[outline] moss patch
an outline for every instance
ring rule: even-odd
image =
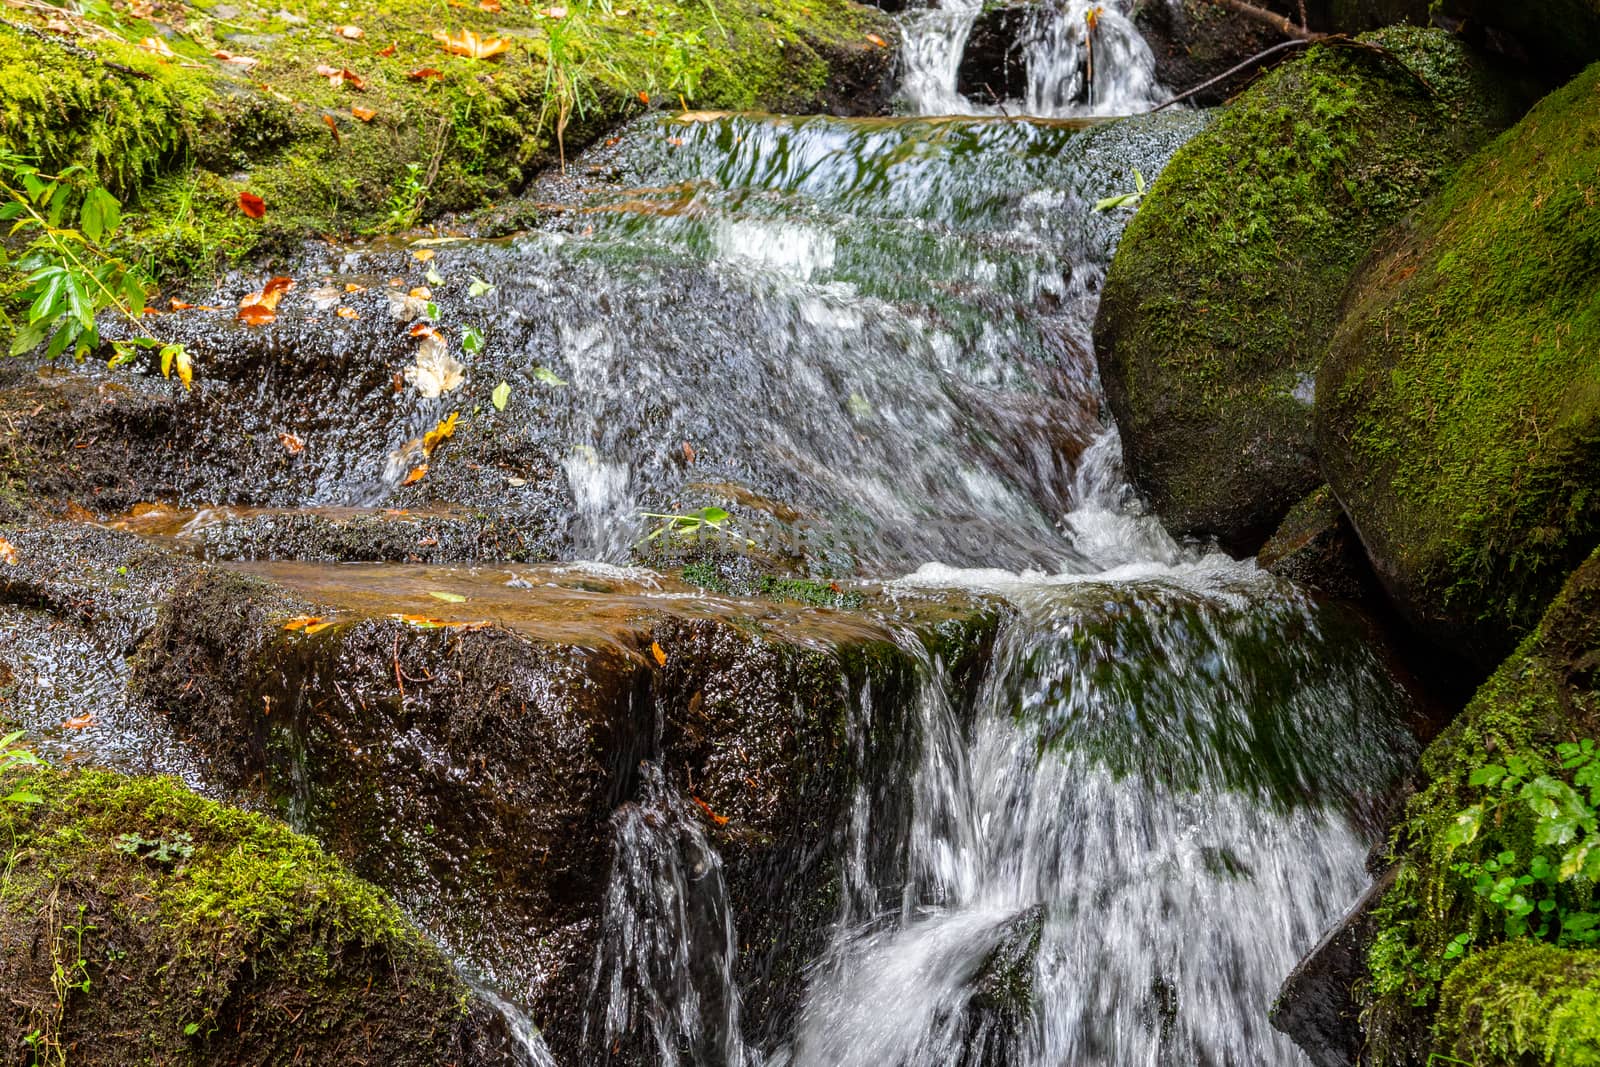
[[[1462,44],[1440,31],[1398,27],[1371,37],[1397,58],[1349,47],[1319,46],[1266,76],[1173,158],[1128,226],[1107,278],[1094,335],[1110,402],[1122,432],[1130,472],[1166,522],[1181,534],[1216,535],[1231,551],[1254,552],[1290,506],[1321,482],[1311,441],[1310,385],[1337,320],[1339,295],[1376,240],[1438,185],[1467,152],[1511,120],[1512,104],[1503,88]]]
[[[893,35],[885,14],[844,0],[651,0],[641,6],[506,4],[500,11],[420,0],[381,5],[294,0],[286,4],[157,3],[150,19],[121,18],[106,26],[70,19],[70,34],[11,22],[0,24],[0,141],[37,156],[50,169],[81,162],[130,202],[130,247],[162,273],[191,273],[310,236],[400,230],[447,211],[479,207],[517,190],[534,172],[582,146],[618,119],[649,106],[822,110],[879,103],[891,52],[868,39]],[[431,35],[435,30],[509,39],[511,49],[494,60],[448,55]],[[243,218],[235,203],[244,188],[264,198],[268,215],[257,223]],[[260,61],[247,70],[215,57],[219,51]],[[319,74],[319,69],[349,70],[358,81]],[[335,30],[354,25],[363,36],[350,41]],[[159,41],[169,57],[132,42]]]
[[[1533,626],[1565,576],[1600,539],[1600,279],[1600,65],[1541,102],[1520,124],[1465,166],[1390,252],[1374,263],[1354,289],[1318,384],[1317,437],[1327,474],[1385,583],[1407,613],[1441,643],[1492,663]]]
[[[1452,871],[1453,864],[1510,849],[1525,857],[1534,854],[1531,816],[1484,826],[1470,846],[1451,847],[1445,834],[1457,813],[1482,797],[1482,789],[1468,784],[1473,770],[1517,755],[1529,762],[1531,775],[1558,771],[1555,744],[1600,735],[1600,698],[1595,670],[1600,663],[1600,554],[1576,571],[1538,628],[1479,691],[1463,713],[1425,752],[1422,763],[1424,785],[1408,804],[1407,817],[1396,832],[1392,851],[1401,864],[1394,885],[1377,909],[1378,932],[1369,955],[1370,980],[1365,991],[1370,1042],[1382,1063],[1407,1062],[1406,1052],[1426,1048],[1442,981],[1455,990],[1456,1023],[1441,1014],[1438,1034],[1449,1043],[1477,1041],[1459,1015],[1465,1001],[1490,995],[1482,989],[1468,997],[1463,990],[1480,982],[1486,963],[1451,987],[1457,962],[1445,957],[1446,946],[1459,934],[1469,934],[1472,946],[1491,945],[1502,937],[1496,915],[1476,897],[1469,882]],[[1571,882],[1571,893],[1592,895],[1594,887]],[[1511,1060],[1467,1057],[1481,1063]],[[1483,949],[1469,946],[1467,961]]]
[[[1447,1054],[1472,1063],[1528,1063],[1566,1067],[1593,1067],[1600,1064],[1600,952],[1563,950],[1545,944],[1523,942],[1500,945],[1463,963],[1444,985],[1438,1019],[1438,1045]]]
[[[7,775],[3,786],[39,794],[44,803],[0,805],[0,840],[7,841],[6,876],[0,883],[0,981],[11,1006],[0,1021],[0,1048],[9,1062],[30,1054],[24,1039],[36,1032],[47,1063],[59,1048],[72,1063],[288,1063],[301,1054],[307,1062],[385,1062],[428,1065],[454,1061],[467,1052],[476,1028],[468,992],[443,958],[425,943],[383,894],[352,876],[318,845],[271,820],[206,801],[171,780],[37,769]]]

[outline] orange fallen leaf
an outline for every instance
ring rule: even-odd
[[[377,112],[373,109],[357,105],[351,107],[352,115],[363,122],[370,123],[376,116]]]
[[[367,287],[352,283],[347,283],[345,287],[345,292],[351,294],[367,291]]]
[[[365,35],[364,31],[358,27],[353,25],[342,25],[333,27],[333,31],[335,35],[347,40],[361,40]]]
[[[93,723],[94,717],[92,713],[86,713],[81,715],[68,718],[61,723],[63,728],[72,729],[84,729]]]
[[[478,6],[480,10],[492,13],[497,13],[502,11],[502,7],[501,0],[480,0]]]
[[[336,309],[336,315],[344,319],[353,320],[359,319],[359,315],[354,309],[347,306],[341,306]]]
[[[327,65],[319,65],[315,68],[317,74],[327,77],[331,85],[335,87],[345,84],[358,91],[365,89],[365,83],[362,78],[346,68],[337,68]]]
[[[888,48],[888,43],[884,38],[877,34],[873,33],[867,33],[866,39],[879,48]]]
[[[493,624],[486,620],[466,621],[446,620],[424,615],[393,613],[390,617],[419,629],[450,628],[471,631],[489,628]]]
[[[322,119],[325,124],[330,130],[336,144],[342,143],[342,139],[336,122],[332,116],[324,113]]]
[[[282,296],[294,288],[296,282],[292,277],[284,276],[273,276],[263,288],[262,296],[272,302],[270,306],[276,307]]]
[[[300,616],[287,620],[282,628],[287,631],[299,631],[304,629],[310,625],[323,621],[323,618],[318,616]]]
[[[170,307],[172,311],[194,310],[207,311],[216,311],[221,309],[215,306],[188,303],[175,298],[170,298]]]
[[[411,485],[423,479],[427,474],[429,469],[427,464],[421,464],[410,471],[401,482],[401,486]]]
[[[14,546],[6,538],[0,538],[0,561],[11,566],[16,566],[20,562],[18,554]]]
[[[639,90],[637,95],[641,103],[648,105],[650,102],[650,97],[647,91]]]
[[[162,58],[174,58],[174,54],[163,39],[155,37],[144,37],[137,46],[142,50]]]
[[[397,49],[395,44],[391,44],[380,50],[376,54],[381,57],[387,58],[392,57],[396,54]]]
[[[419,68],[411,71],[407,76],[410,80],[443,79],[445,74],[438,69],[432,68]]]
[[[472,31],[464,29],[457,34],[451,34],[443,30],[435,30],[432,35],[448,53],[475,59],[487,59],[508,51],[512,44],[511,38],[496,37],[484,38]]]
[[[696,453],[691,443],[686,440],[682,443],[682,450],[686,460],[691,466],[696,462]]]
[[[425,323],[417,323],[410,327],[408,332],[411,337],[420,337],[439,336],[436,330],[432,325]]]
[[[409,289],[409,296],[413,298],[424,300],[430,300],[432,296],[431,290],[425,286],[417,286]]]
[[[239,321],[251,326],[260,325],[273,321],[276,317],[275,311],[271,308],[261,304],[247,304],[240,307],[237,317]]]
[[[248,71],[261,61],[257,58],[219,50],[213,52],[212,56],[227,64],[237,66]]]
[[[420,262],[427,262],[431,260],[435,257],[435,252],[431,249],[417,249],[412,252],[413,257]]]
[[[241,210],[246,216],[252,219],[259,219],[264,216],[266,209],[264,201],[258,195],[245,191],[241,191],[238,198],[238,203]]]
[[[238,319],[248,325],[259,325],[274,320],[276,309],[283,295],[293,288],[295,283],[293,279],[285,276],[277,276],[270,279],[261,291],[248,294],[239,302]]]
[[[707,802],[697,796],[692,795],[691,798],[714,823],[719,826],[726,825],[729,821],[728,817],[716,814]]]
[[[664,667],[667,661],[667,654],[658,642],[652,641],[651,648],[652,654],[658,665]]]
[[[281,444],[287,452],[293,455],[301,454],[304,450],[304,441],[290,432],[282,432],[278,435]]]

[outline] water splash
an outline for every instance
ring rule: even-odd
[[[737,943],[722,862],[686,801],[664,784],[659,767],[646,763],[641,769],[642,799],[622,806],[613,817],[614,857],[592,978],[584,1043],[598,1050],[604,1063],[614,1056],[672,1067],[688,1064],[710,1067],[753,1067],[740,1030],[740,998],[734,978]]]

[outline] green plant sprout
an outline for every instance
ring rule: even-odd
[[[1146,182],[1138,168],[1133,168],[1132,172],[1136,181],[1136,190],[1101,199],[1096,202],[1093,208],[1094,212],[1105,212],[1121,207],[1137,208],[1147,190]]]

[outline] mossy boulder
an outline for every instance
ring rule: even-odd
[[[1465,46],[1441,31],[1396,27],[1369,38],[1385,51],[1323,44],[1265,76],[1173,158],[1130,221],[1109,271],[1095,327],[1095,342],[1110,405],[1121,430],[1129,473],[1169,527],[1181,535],[1215,537],[1232,553],[1253,554],[1292,505],[1321,483],[1312,436],[1312,382],[1338,319],[1339,295],[1379,237],[1438,186],[1467,153],[1510,120],[1513,105],[1501,84]]]
[[[1463,1058],[1476,1063],[1594,1062],[1540,1058],[1531,1046],[1524,1049],[1532,1058],[1482,1051],[1534,1039],[1531,1030],[1509,1037],[1504,1027],[1519,998],[1541,997],[1552,1012],[1539,1023],[1557,1025],[1555,1012],[1567,996],[1556,979],[1567,967],[1544,955],[1538,967],[1546,976],[1519,990],[1520,947],[1492,948],[1504,938],[1503,916],[1474,892],[1474,880],[1455,869],[1512,851],[1526,860],[1542,850],[1533,837],[1533,817],[1519,801],[1503,819],[1487,820],[1465,844],[1451,832],[1458,815],[1490,794],[1470,777],[1481,766],[1526,760],[1529,779],[1540,774],[1564,775],[1556,744],[1600,736],[1600,556],[1598,552],[1576,570],[1537,628],[1482,687],[1456,721],[1429,746],[1422,759],[1420,789],[1408,803],[1406,817],[1395,832],[1391,853],[1399,865],[1393,885],[1374,912],[1378,928],[1368,956],[1369,977],[1363,993],[1369,1048],[1378,1064],[1421,1063],[1428,1050],[1477,1049]],[[1560,905],[1580,910],[1600,907],[1592,886],[1579,879],[1562,884]],[[1570,972],[1593,999],[1592,969],[1578,968]],[[1445,954],[1457,937],[1464,938],[1465,958]],[[1494,951],[1507,969],[1476,957]]]
[[[26,767],[0,775],[0,793],[31,793],[37,803],[0,803],[0,834],[8,844],[0,897],[0,1054],[8,1062],[68,1062],[88,1065],[384,1062],[399,1065],[516,1063],[507,1047],[503,1020],[477,1003],[450,965],[381,892],[355,877],[318,845],[272,820],[202,799],[173,780]]]
[[[1402,611],[1438,644],[1479,663],[1493,663],[1532,627],[1568,573],[1600,539],[1600,227],[1600,65],[1550,96],[1460,171],[1353,288],[1317,382],[1317,442],[1329,481],[1354,525],[1379,576]]]
[[[1439,1051],[1466,1062],[1547,1065],[1551,1067],[1592,1067],[1600,1062],[1600,952],[1565,950],[1533,941],[1504,944],[1471,957],[1454,971],[1443,987],[1437,1025]]]

